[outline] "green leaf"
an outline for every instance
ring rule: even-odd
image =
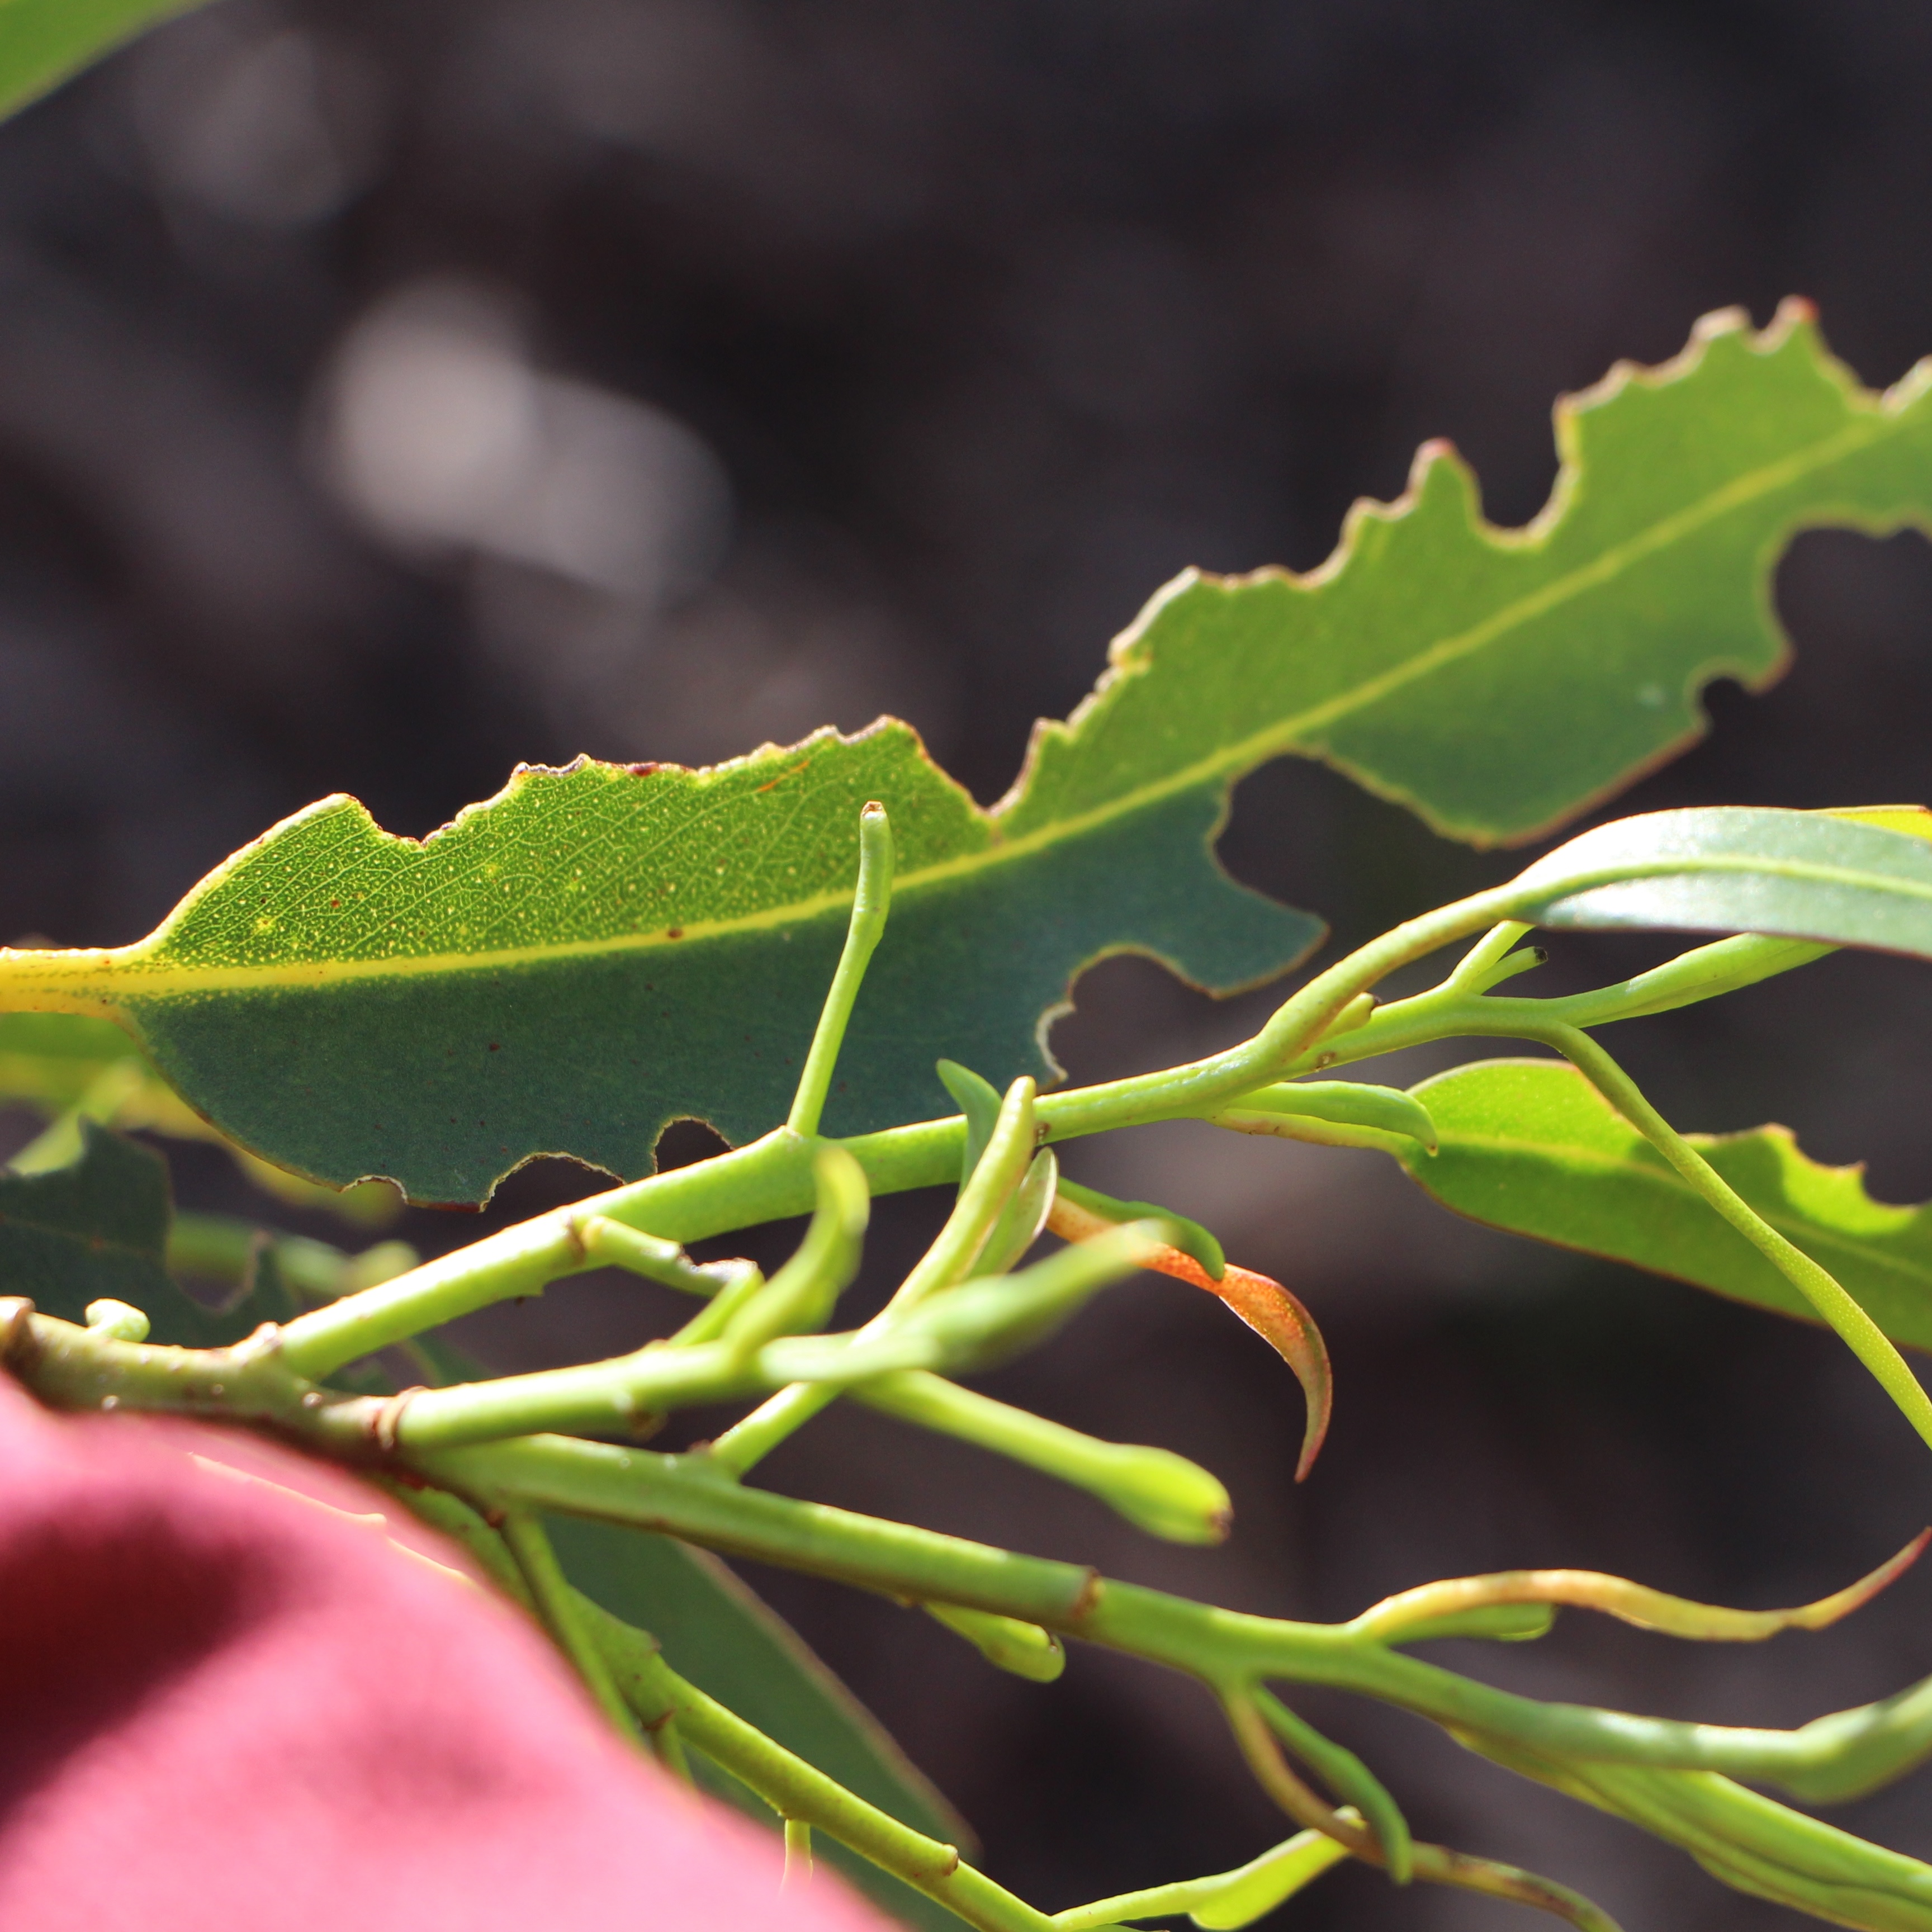
[[[1418,1086],[1440,1133],[1440,1153],[1405,1158],[1408,1175],[1441,1203],[1472,1219],[1547,1242],[1619,1260],[1802,1320],[1817,1320],[1808,1302],[1759,1252],[1708,1208],[1574,1067],[1554,1060],[1502,1060],[1460,1067]],[[1833,1274],[1895,1343],[1932,1350],[1932,1208],[1888,1206],[1868,1196],[1859,1168],[1822,1166],[1803,1154],[1787,1129],[1772,1126],[1739,1134],[1687,1137],[1755,1211]]]
[[[554,1517],[547,1524],[562,1568],[574,1583],[607,1609],[656,1636],[674,1669],[760,1730],[856,1793],[904,1823],[970,1853],[974,1847],[970,1830],[804,1642],[718,1558],[667,1538],[574,1517]],[[953,1914],[819,1834],[814,1847],[902,1922],[937,1932],[959,1932]],[[768,1808],[718,1772],[718,1789],[764,1822],[775,1822]]]
[[[1228,881],[1207,854],[1212,804],[1016,845],[931,764],[909,728],[887,723],[851,740],[831,733],[703,772],[596,764],[520,771],[500,796],[421,844],[383,834],[352,800],[328,800],[286,822],[213,874],[148,941],[112,952],[0,955],[0,1000],[74,1006],[122,1019],[170,1081],[234,1138],[333,1183],[386,1174],[428,1200],[473,1202],[531,1154],[567,1152],[627,1178],[648,1172],[662,1126],[681,1115],[706,1118],[736,1142],[782,1121],[842,943],[856,870],[859,808],[875,797],[888,804],[900,855],[892,920],[860,998],[826,1118],[835,1135],[946,1108],[932,1066],[942,1048],[1006,1072],[1046,1068],[1036,1028],[1082,965],[1106,951],[1133,946],[1222,989],[1262,978],[1303,952],[1319,927]]]
[[[80,1324],[88,1303],[102,1298],[122,1300],[150,1312],[182,1299],[166,1273],[164,1256],[171,1210],[168,1171],[159,1156],[89,1122],[83,1124],[78,1156],[65,1166],[29,1174],[0,1169],[0,1294],[26,1296],[45,1312]]]
[[[303,1305],[274,1264],[274,1248],[264,1244],[224,1304],[207,1306],[183,1291],[170,1271],[173,1214],[169,1170],[160,1155],[83,1117],[76,1123],[71,1148],[64,1161],[33,1170],[0,1169],[0,1294],[26,1295],[45,1312],[80,1324],[90,1301],[118,1300],[141,1310],[150,1319],[149,1340],[164,1344],[211,1348],[239,1340],[266,1319],[286,1320]],[[296,1245],[321,1251],[321,1244]]]
[[[1768,571],[1796,530],[1828,524],[1880,532],[1932,520],[1932,417],[1923,365],[1882,398],[1864,389],[1822,346],[1808,304],[1791,302],[1762,334],[1735,310],[1704,317],[1682,356],[1655,370],[1621,364],[1597,387],[1556,406],[1559,476],[1546,508],[1522,530],[1500,530],[1482,520],[1474,477],[1448,444],[1425,445],[1399,502],[1356,506],[1336,553],[1307,577],[1274,570],[1234,579],[1183,575],[1113,647],[1110,676],[1067,724],[1041,729],[1028,774],[1001,816],[1008,836],[1220,788],[1284,752],[1324,758],[1372,790],[1409,806],[1439,831],[1479,844],[1519,841],[1552,826],[1684,747],[1706,728],[1696,694],[1715,676],[1762,689],[1787,656],[1768,594]]]
[[[1932,956],[1932,845],[1924,838],[1837,814],[1720,806],[1662,812],[1616,820],[1578,836],[1526,869],[1510,889],[1524,916],[1544,926],[1599,929],[1642,928],[1760,934]],[[1596,881],[1619,872],[1628,875],[1608,884]]]
[[[201,4],[201,0],[0,0],[0,113],[13,112],[158,21]]]
[[[1880,530],[1932,518],[1932,423],[1917,376],[1876,398],[1827,356],[1802,307],[1756,334],[1735,314],[1706,320],[1684,356],[1658,371],[1618,370],[1557,413],[1564,466],[1549,508],[1522,532],[1484,524],[1468,472],[1444,446],[1426,448],[1400,503],[1358,507],[1330,561],[1308,577],[1183,578],[1118,645],[1100,687],[1066,724],[1042,726],[1012,792],[985,812],[931,764],[910,730],[888,720],[850,740],[829,732],[704,772],[592,764],[519,772],[500,796],[421,844],[383,834],[352,800],[330,799],[286,821],[215,872],[148,940],[111,952],[0,956],[0,1001],[119,1019],[195,1107],[247,1146],[327,1182],[390,1174],[418,1198],[473,1202],[530,1155],[568,1152],[626,1178],[647,1172],[663,1125],[692,1115],[740,1142],[782,1120],[844,934],[863,802],[888,806],[899,852],[892,919],[860,998],[825,1126],[838,1136],[917,1117],[942,1105],[930,1068],[940,1053],[980,1067],[996,1084],[1052,1072],[1039,1033],[1086,964],[1134,950],[1217,992],[1260,982],[1293,962],[1318,926],[1231,882],[1210,853],[1236,779],[1283,753],[1320,757],[1474,842],[1528,836],[1651,766],[1702,728],[1696,694],[1714,675],[1762,685],[1784,658],[1766,595],[1767,572],[1792,532],[1822,523]]]

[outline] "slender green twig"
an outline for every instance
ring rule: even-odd
[[[1156,1447],[1102,1442],[924,1371],[903,1371],[857,1384],[849,1392],[856,1400],[898,1419],[976,1444],[1088,1491],[1142,1529],[1166,1540],[1200,1544],[1219,1542],[1226,1534],[1232,1508],[1225,1486],[1209,1472],[1173,1452]]]
[[[500,1531],[522,1575],[530,1597],[555,1643],[577,1670],[593,1699],[621,1732],[635,1738],[639,1735],[636,1719],[619,1690],[603,1654],[583,1625],[574,1595],[565,1579],[541,1523],[532,1512],[514,1508],[505,1512]]]
[[[1391,1702],[1458,1732],[1474,1732],[1564,1756],[1720,1772],[1823,1796],[1868,1790],[1932,1756],[1932,1680],[1898,1696],[1788,1732],[1708,1725],[1540,1702],[1492,1688],[1352,1634],[1346,1625],[1316,1625],[1235,1613],[1098,1576],[1081,1566],[1032,1557],[719,1481],[703,1460],[542,1437],[410,1458],[422,1475],[464,1493],[515,1496],[538,1506],[656,1529],[719,1551],[838,1579],[900,1599],[962,1603],[1131,1654],[1215,1684],[1273,1679],[1325,1684]]]
[[[1932,1753],[1932,1683],[1864,1710],[1839,1713],[1792,1732],[1749,1731],[1535,1702],[1406,1657],[1360,1630],[1239,1615],[1098,1577],[1091,1572],[721,1482],[703,1458],[671,1457],[552,1437],[401,1457],[422,1478],[495,1510],[558,1509],[664,1531],[713,1548],[836,1577],[904,1600],[959,1604],[1102,1644],[1183,1671],[1214,1688],[1274,1680],[1323,1684],[1369,1695],[1424,1716],[1499,1754],[1518,1749],[1547,1761],[1727,1773],[1828,1797],[1870,1788]],[[191,1352],[130,1343],[30,1313],[19,1302],[0,1306],[0,1355],[38,1393],[63,1406],[94,1406],[106,1388],[125,1390],[149,1407],[200,1409],[228,1400],[340,1454],[368,1453],[387,1405],[323,1397],[289,1377],[268,1338],[236,1349]],[[526,1546],[524,1592],[532,1602],[559,1601],[555,1573]],[[1892,1885],[1892,1856],[1840,1838],[1832,1856],[1852,1864],[1870,1850],[1874,1885]],[[1754,1831],[1775,1840],[1780,1816],[1802,1837],[1806,1822],[1756,1800]],[[1423,1851],[1418,1848],[1417,1875],[1436,1877]]]
[[[1023,1076],[1009,1090],[984,1153],[940,1234],[880,1313],[860,1331],[860,1339],[874,1339],[889,1333],[896,1322],[937,1291],[956,1283],[968,1273],[1033,1156],[1035,1137],[1034,1082]],[[710,1450],[716,1466],[740,1478],[836,1398],[838,1389],[830,1385],[800,1384],[781,1391],[720,1436]]]
[[[812,1875],[812,1826],[804,1820],[788,1818],[782,1822],[784,1861],[783,1882],[787,1886],[808,1881]]]
[[[1615,1922],[1591,1901],[1568,1888],[1511,1866],[1462,1854],[1438,1845],[1417,1842],[1410,1849],[1414,1877],[1430,1882],[1496,1897],[1550,1912],[1586,1932],[1621,1932]],[[1238,1742],[1256,1780],[1291,1819],[1334,1838],[1352,1856],[1371,1864],[1384,1863],[1382,1850],[1368,1829],[1323,1803],[1287,1766],[1267,1721],[1252,1697],[1236,1694],[1228,1698],[1226,1708]]]
[[[1932,1402],[1898,1351],[1874,1319],[1826,1269],[1763,1220],[1655,1109],[1615,1059],[1586,1034],[1575,1027],[1544,1024],[1532,1035],[1562,1053],[1645,1137],[1688,1184],[1796,1286],[1884,1388],[1928,1446],[1932,1446]]]
[[[886,928],[890,903],[894,849],[886,807],[877,802],[866,803],[860,814],[859,874],[846,940],[812,1041],[786,1126],[791,1133],[806,1138],[816,1136],[844,1034],[868,964]]]
[[[691,1746],[728,1772],[787,1820],[820,1830],[950,1910],[980,1932],[1051,1932],[1052,1921],[962,1860],[957,1848],[929,1838],[864,1801],[749,1724],[672,1671],[647,1638],[584,1599],[580,1601],[616,1680],[639,1718],[647,1727],[673,1718]]]
[[[1461,1034],[1509,1034],[1514,1010],[1525,1019],[1594,1026],[1708,997],[1816,958],[1831,949],[1799,942],[1748,939],[1704,947],[1633,982],[1568,1003],[1498,1000],[1446,988],[1377,1010],[1361,1005],[1370,989],[1402,964],[1530,910],[1535,892],[1514,885],[1492,890],[1407,922],[1336,963],[1284,1004],[1259,1034],[1238,1047],[1179,1067],[1046,1096],[1036,1106],[1040,1132],[1052,1141],[1225,1110],[1243,1095],[1286,1076]],[[783,1128],[728,1154],[620,1187],[511,1229],[297,1320],[285,1331],[284,1348],[298,1372],[319,1378],[356,1358],[498,1300],[538,1292],[548,1282],[589,1267],[574,1224],[597,1215],[681,1244],[807,1211],[812,1201],[810,1142]],[[940,1184],[957,1176],[967,1135],[965,1120],[958,1115],[864,1135],[841,1143],[860,1164],[873,1195]],[[1671,868],[1660,860],[1652,867],[1616,866],[1567,881],[1570,892]]]
[[[1104,1932],[1124,1922],[1187,1915],[1198,1925],[1222,1932],[1246,1926],[1271,1911],[1348,1855],[1338,1842],[1320,1831],[1306,1830],[1274,1846],[1246,1865],[1232,1871],[1152,1887],[1058,1912],[1052,1919],[1056,1932]],[[1346,1821],[1360,1822],[1346,1807],[1337,1816]]]

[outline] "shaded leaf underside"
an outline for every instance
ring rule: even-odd
[[[82,1130],[80,1156],[65,1166],[31,1174],[0,1169],[0,1294],[28,1297],[44,1311],[78,1323],[88,1301],[112,1298],[144,1309],[182,1300],[165,1268],[165,1251],[172,1206],[167,1169],[158,1155],[88,1122]]]
[[[1482,1061],[1438,1076],[1413,1089],[1437,1123],[1441,1152],[1403,1160],[1409,1176],[1441,1203],[1469,1217],[1520,1234],[1640,1266],[1802,1321],[1818,1321],[1808,1302],[1741,1234],[1719,1218],[1574,1068],[1556,1060]],[[1688,1136],[1732,1187],[1767,1222],[1831,1271],[1896,1343],[1932,1350],[1932,1206],[1899,1208],[1871,1199],[1858,1167],[1826,1167],[1805,1156],[1786,1128],[1772,1125],[1733,1135]]]
[[[1446,447],[1426,448],[1401,502],[1358,506],[1334,557],[1312,574],[1180,579],[1117,644],[1102,685],[1067,723],[1041,727],[1014,791],[985,812],[931,763],[910,728],[887,720],[853,739],[829,732],[706,771],[594,764],[519,772],[504,792],[421,844],[384,834],[352,800],[329,799],[278,826],[210,877],[150,940],[117,952],[0,955],[0,1002],[116,1018],[196,1107],[243,1144],[334,1184],[383,1174],[421,1199],[473,1202],[531,1155],[568,1153],[627,1178],[648,1172],[664,1125],[693,1115],[741,1142],[781,1120],[839,946],[856,872],[857,812],[871,798],[889,806],[900,856],[892,918],[860,1001],[824,1124],[841,1135],[921,1117],[945,1106],[932,1064],[944,1054],[1006,1081],[1053,1072],[1041,1034],[1082,968],[1112,952],[1139,951],[1216,992],[1258,982],[1291,964],[1318,935],[1319,922],[1234,884],[1211,853],[1234,780],[1282,753],[1320,757],[1475,843],[1528,836],[1658,762],[1702,728],[1696,692],[1719,674],[1762,686],[1783,662],[1767,572],[1792,531],[1821,522],[1886,530],[1932,512],[1932,436],[1916,380],[1880,399],[1856,388],[1795,307],[1758,335],[1734,315],[1708,319],[1678,360],[1654,373],[1624,369],[1557,412],[1564,468],[1549,508],[1522,532],[1485,524],[1469,472]]]

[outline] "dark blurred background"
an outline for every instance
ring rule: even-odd
[[[1666,358],[1704,310],[1810,295],[1838,352],[1880,385],[1932,346],[1932,14],[1902,0],[1591,5],[1574,0],[227,0],[140,44],[0,131],[0,934],[95,944],[135,938],[231,848],[326,791],[356,792],[392,830],[420,834],[497,787],[518,759],[708,760],[893,710],[984,800],[1007,786],[1035,716],[1064,714],[1144,598],[1179,568],[1317,564],[1356,494],[1395,495],[1418,440],[1446,434],[1474,460],[1498,521],[1533,514],[1554,475],[1548,405],[1622,357]],[[771,1463],[772,1482],[1269,1612],[1330,1618],[1432,1576],[1529,1564],[1602,1567],[1702,1598],[1767,1606],[1834,1588],[1896,1547],[1932,1513],[1922,1452],[1876,1390],[1820,1334],[1449,1221],[1375,1158],[1214,1136],[1148,1131],[1069,1156],[1075,1174],[1208,1219],[1239,1259],[1281,1273],[1318,1312],[1337,1363],[1335,1432],[1306,1489],[1290,1482],[1301,1405],[1282,1369],[1208,1298],[1143,1280],[992,1384],[1073,1424],[1194,1454],[1229,1480],[1240,1522],[1220,1551],[1150,1545],[1081,1498],[977,1454],[836,1411]],[[977,1825],[992,1871],[1046,1907],[1240,1862],[1282,1833],[1198,1694],[1117,1658],[1081,1654],[1053,1689],[998,1677],[934,1625],[846,1592],[757,1576]],[[1777,580],[1797,665],[1767,698],[1714,689],[1714,737],[1619,803],[1891,802],[1932,793],[1932,560],[1920,539],[1804,537]],[[1714,1130],[1783,1118],[1820,1159],[1868,1159],[1882,1198],[1932,1196],[1924,968],[1840,958],[1699,1015],[1642,1023],[1614,1042],[1680,1124]],[[1924,1578],[1828,1634],[1705,1650],[1572,1616],[1545,1644],[1443,1657],[1534,1693],[1732,1722],[1787,1724],[1898,1688],[1932,1668]],[[1425,1834],[1563,1877],[1648,1932],[1787,1923],[1632,1832],[1487,1768],[1408,1720],[1315,1696],[1306,1712],[1370,1758]],[[1452,848],[1314,766],[1287,765],[1244,785],[1223,855],[1240,877],[1328,914],[1346,941],[1516,863]],[[1091,974],[1054,1043],[1076,1078],[1160,1064],[1250,1030],[1266,1000],[1215,1006],[1127,960]],[[628,1346],[668,1314],[634,1288],[590,1281],[472,1327],[472,1345],[506,1366]],[[1515,1907],[1390,1888],[1359,1868],[1325,1878],[1281,1922],[1440,1932],[1518,1922]],[[1844,1813],[1855,1827],[1932,1856],[1923,1779]],[[1544,976],[1553,990],[1622,975],[1657,949],[1570,939]],[[944,1204],[913,1199],[882,1210],[868,1292],[877,1293]],[[556,1168],[513,1181],[500,1216],[582,1191]],[[477,1224],[418,1214],[411,1238],[448,1246]],[[229,1184],[190,1149],[183,1190],[214,1199]]]

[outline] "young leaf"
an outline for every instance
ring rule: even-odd
[[[202,3],[200,0],[0,0],[0,114],[14,112],[152,23]]]
[[[1526,869],[1510,887],[1525,916],[1545,926],[1594,929],[1648,928],[1762,934],[1932,956],[1932,845],[1924,836],[1861,821],[1849,814],[1721,806],[1666,811],[1618,820],[1580,834]],[[1628,874],[1610,884],[1598,882],[1616,872]]]
[[[1471,1218],[1543,1240],[1628,1262],[1805,1321],[1818,1318],[1803,1297],[1756,1250],[1714,1214],[1574,1067],[1554,1060],[1500,1060],[1461,1066],[1418,1087],[1440,1132],[1440,1152],[1404,1160],[1408,1175],[1440,1202]],[[1732,1135],[1690,1137],[1707,1160],[1762,1217],[1831,1271],[1896,1343],[1932,1350],[1932,1208],[1904,1208],[1873,1201],[1856,1167],[1826,1168],[1808,1159],[1786,1128],[1774,1126]]]
[[[1120,1213],[1141,1209],[1154,1226],[1166,1220],[1179,1233],[1199,1238],[1193,1251],[1160,1244],[1140,1257],[1140,1266],[1190,1283],[1214,1295],[1280,1354],[1302,1388],[1306,1412],[1304,1441],[1294,1474],[1297,1482],[1306,1479],[1324,1440],[1333,1412],[1333,1377],[1325,1340],[1304,1304],[1280,1282],[1255,1271],[1226,1264],[1218,1243],[1204,1228],[1147,1204],[1117,1202],[1094,1190],[1062,1184],[1046,1226],[1064,1240],[1074,1243],[1090,1242],[1116,1226]],[[1202,1248],[1219,1265],[1219,1273],[1210,1272],[1198,1257]]]

